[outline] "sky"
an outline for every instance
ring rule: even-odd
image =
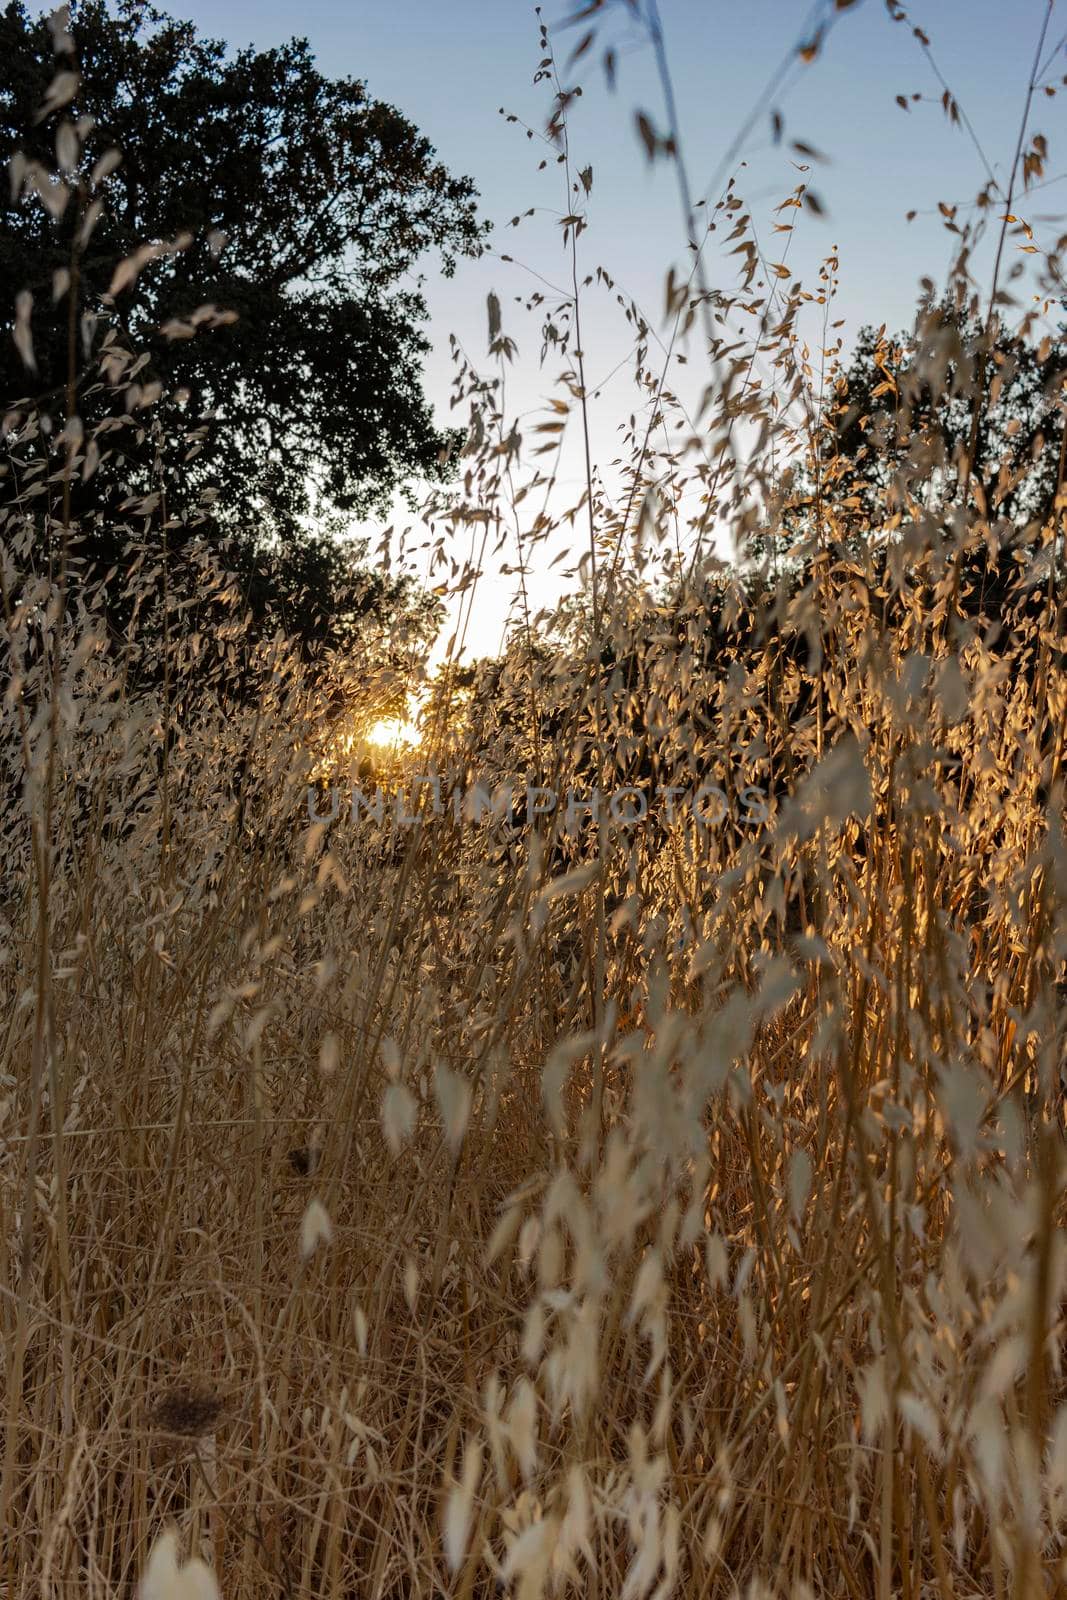
[[[658,0],[687,158],[700,193],[728,158],[763,238],[770,240],[775,208],[803,176],[818,192],[825,215],[806,215],[790,246],[790,267],[811,285],[820,261],[836,246],[840,261],[839,316],[847,343],[865,321],[900,329],[911,324],[922,275],[942,283],[954,249],[938,204],[967,206],[991,172],[1004,181],[1011,167],[1032,61],[1049,0],[912,0],[906,23],[893,23],[882,0],[859,0],[842,8],[827,0]],[[542,279],[563,284],[565,263],[557,218],[563,209],[558,172],[536,170],[544,150],[521,127],[544,128],[550,96],[532,81],[539,60],[537,17],[524,0],[169,0],[163,6],[234,46],[268,47],[298,34],[308,39],[323,72],[364,78],[372,95],[398,107],[427,135],[450,170],[473,177],[494,230],[489,253],[445,280],[426,263],[432,351],[425,368],[425,388],[441,423],[450,422],[451,333],[475,362],[486,363],[486,296],[495,292],[519,354],[508,376],[508,404],[527,422],[546,405],[554,372],[539,369],[537,323],[515,303]],[[580,243],[584,272],[602,265],[660,326],[667,269],[685,253],[674,174],[666,162],[647,165],[634,125],[639,108],[663,126],[663,103],[649,48],[616,0],[591,51],[564,78],[584,86],[569,123],[575,166],[594,169],[588,228]],[[1057,99],[1038,97],[1030,127],[1050,140],[1046,183],[1026,198],[1038,242],[1066,231],[1065,89]],[[498,650],[514,593],[514,579],[485,572],[459,621],[470,655]],[[583,342],[591,384],[605,378],[627,354],[627,329],[604,294],[587,311]],[[592,417],[593,457],[608,463],[616,454],[618,426],[634,403],[623,374],[604,383]],[[561,25],[582,1],[543,0],[558,58],[564,61],[585,27]],[[1058,0],[1047,36],[1053,82],[1067,74],[1067,4]],[[925,31],[937,67],[974,131],[950,124],[941,106],[942,83],[911,29]],[[550,603],[566,585],[567,563],[535,577],[534,603]],[[805,64],[795,50],[821,19],[832,23],[814,60]],[[618,49],[617,87],[610,93],[599,60],[608,42]],[[562,493],[575,495],[582,465],[576,449],[566,459]],[[826,156],[800,175],[792,141],[799,140]],[[724,257],[709,262],[712,282],[728,289],[735,267]],[[769,119],[778,109],[785,136],[775,145]],[[514,230],[508,220],[532,207],[536,215]],[[903,112],[895,96],[923,95]],[[501,106],[521,119],[505,123]]]

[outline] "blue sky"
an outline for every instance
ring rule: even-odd
[[[912,317],[921,275],[943,280],[953,243],[936,208],[973,199],[989,166],[1002,179],[1010,169],[1030,67],[1047,0],[914,0],[907,23],[892,23],[881,0],[863,0],[837,13],[831,0],[659,0],[687,152],[696,186],[702,190],[754,109],[760,112],[740,151],[739,183],[765,239],[770,240],[773,209],[799,180],[789,142],[799,138],[829,157],[806,175],[825,205],[825,217],[806,216],[791,245],[789,266],[810,281],[832,245],[840,251],[839,309],[847,340],[865,320],[906,327]],[[364,77],[372,94],[396,105],[427,134],[450,169],[473,176],[495,229],[492,255],[461,267],[453,281],[427,280],[433,346],[425,384],[442,420],[448,419],[451,332],[477,361],[485,357],[487,292],[497,292],[521,354],[509,379],[509,402],[525,417],[542,406],[554,374],[538,370],[536,326],[512,302],[536,283],[526,267],[562,283],[564,258],[553,214],[561,211],[558,174],[536,170],[541,151],[498,115],[502,105],[540,130],[549,104],[544,88],[531,85],[538,58],[536,17],[526,0],[305,0],[299,6],[278,0],[163,0],[167,7],[234,45],[269,46],[298,33],[307,37],[325,72]],[[663,304],[663,278],[683,245],[673,174],[664,162],[648,169],[633,125],[638,107],[662,124],[662,100],[649,51],[616,4],[602,34],[618,46],[618,88],[609,94],[595,49],[571,75],[585,87],[570,124],[576,165],[593,165],[591,227],[580,242],[585,272],[600,264],[655,318]],[[1027,198],[1027,217],[1041,238],[1066,232],[1067,173],[1059,180],[1066,99],[1040,97],[1030,125],[1050,138],[1049,183]],[[608,373],[627,351],[626,329],[606,298],[588,309],[584,341],[591,378]],[[477,654],[498,647],[513,583],[487,574],[476,593],[467,643]],[[594,454],[607,461],[616,453],[616,426],[633,401],[621,378],[606,387],[593,419]],[[773,101],[764,91],[814,15],[836,18],[814,62],[794,64]],[[912,31],[913,23],[927,32],[939,69],[979,137],[981,155],[964,129],[950,126],[940,106],[941,86]],[[1049,48],[1060,45],[1050,77],[1067,73],[1065,6],[1049,28]],[[545,0],[544,18],[552,26],[578,7]],[[725,258],[710,262],[712,281],[729,287],[733,268]],[[769,137],[772,105],[784,117],[785,137],[777,148]],[[549,601],[562,585],[545,574],[535,588],[536,599]],[[555,36],[561,60],[582,34],[574,27]],[[894,97],[917,92],[927,97],[904,113]],[[513,231],[507,220],[532,206],[536,218]],[[500,262],[500,251],[527,265]]]

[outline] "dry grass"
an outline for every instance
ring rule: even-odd
[[[1027,529],[1018,582],[987,616],[975,598],[985,561],[1012,533],[987,513],[998,463],[914,458],[858,531],[814,426],[835,379],[805,376],[796,330],[800,290],[766,297],[747,365],[724,355],[745,285],[707,329],[718,387],[696,459],[656,455],[639,428],[622,502],[588,484],[587,601],[546,639],[530,622],[471,685],[447,666],[429,697],[423,748],[377,774],[572,787],[721,783],[729,804],[721,826],[590,827],[568,843],[551,816],[515,830],[426,811],[406,830],[308,823],[308,783],[343,766],[344,740],[323,716],[327,694],[282,641],[245,647],[238,604],[208,563],[163,589],[134,572],[143,626],[117,665],[91,594],[78,609],[68,495],[82,443],[46,441],[56,562],[32,572],[43,513],[15,494],[5,503],[6,773],[26,794],[6,825],[0,1127],[0,1310],[5,1356],[2,1579],[5,1595],[128,1595],[168,1523],[228,1598],[580,1593],[638,1600],[731,1593],[1026,1598],[1060,1587],[1067,1480],[1067,1385],[1061,1368],[1067,855],[1062,830],[1067,709],[1061,504],[1045,526]],[[530,564],[506,420],[471,372],[460,375],[478,411],[466,482],[436,524],[443,543],[492,514],[517,533],[520,579]],[[788,459],[813,482],[784,579],[738,580],[691,552],[719,523],[784,541],[791,501],[768,461]],[[150,1573],[158,1594],[207,1593],[210,1576],[161,1544]],[[214,582],[232,650],[183,621]],[[640,351],[638,376],[654,421],[675,405]],[[356,725],[374,686],[333,662]],[[743,819],[737,797],[748,784],[770,797],[766,821]],[[560,412],[583,413],[573,351]],[[757,370],[803,393],[775,408]],[[675,309],[711,315],[696,279]],[[573,191],[562,96],[554,134]],[[760,256],[731,193],[720,205]],[[832,268],[813,300],[829,316]]]

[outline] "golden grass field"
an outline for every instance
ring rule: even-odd
[[[733,1595],[1021,1600],[1062,1591],[1067,1492],[1067,1379],[1063,1371],[1067,641],[1061,381],[1033,460],[1060,448],[1056,496],[1044,521],[1011,526],[998,512],[999,459],[937,445],[940,408],[961,402],[986,415],[1006,310],[955,277],[949,297],[980,316],[977,358],[930,305],[912,373],[886,401],[905,436],[920,378],[933,416],[863,502],[817,420],[848,399],[839,358],[808,362],[792,323],[802,303],[831,310],[833,263],[806,302],[775,289],[746,347],[804,403],[779,406],[736,357],[695,276],[674,308],[706,330],[714,395],[702,453],[665,468],[638,427],[622,505],[589,484],[573,537],[589,544],[584,597],[551,631],[519,627],[504,657],[465,674],[450,660],[424,688],[419,743],[395,752],[361,742],[383,696],[357,660],[311,672],[285,638],[245,640],[240,599],[207,549],[159,588],[169,557],[148,513],[134,531],[146,558],[123,579],[144,602],[125,657],[108,648],[100,596],[79,589],[68,493],[86,446],[74,433],[43,443],[55,558],[34,564],[39,510],[4,490],[5,812],[0,1033],[0,1288],[4,1422],[0,1460],[0,1594],[322,1599],[496,1595],[634,1600]],[[481,821],[420,789],[409,826],[308,818],[359,757],[362,784],[405,790],[431,770],[452,788],[720,786],[726,801],[714,827],[679,813],[561,831],[561,812]],[[441,538],[516,510],[508,425],[491,393]],[[712,517],[773,556],[726,567],[710,554]],[[572,347],[560,405],[580,426],[585,382]],[[674,404],[648,357],[644,403],[661,418]],[[761,262],[749,219],[728,195],[721,208]],[[579,305],[582,243],[572,227],[566,245]],[[573,187],[562,94],[554,133]],[[771,481],[769,435],[795,468]],[[693,515],[684,546],[672,545],[675,515]]]

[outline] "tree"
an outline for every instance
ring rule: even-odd
[[[1053,518],[1064,465],[1064,412],[1067,401],[1067,325],[1038,343],[995,322],[990,329],[973,313],[944,302],[924,305],[912,334],[887,335],[885,326],[861,328],[849,362],[838,370],[808,439],[806,455],[784,478],[778,502],[770,507],[766,526],[748,542],[747,557],[751,573],[764,567],[795,586],[806,580],[806,564],[817,549],[873,560],[881,569],[897,532],[918,518],[949,528],[964,509],[972,528],[968,550],[960,555],[968,579],[1003,600],[1009,572],[1018,575],[1017,549],[1034,551]],[[1003,569],[989,591],[991,568]]]
[[[382,507],[411,480],[444,478],[455,436],[436,427],[421,385],[426,308],[417,265],[434,250],[445,273],[482,247],[472,182],[451,176],[413,125],[354,79],[329,80],[316,69],[306,41],[234,54],[141,0],[83,0],[74,10],[70,35],[13,0],[0,14],[5,87],[0,93],[0,140],[14,153],[12,199],[1,195],[0,277],[35,298],[28,322],[37,369],[29,375],[14,341],[11,300],[0,310],[9,334],[0,341],[0,401],[6,410],[24,396],[61,422],[68,371],[68,317],[50,312],[76,257],[77,322],[84,336],[76,402],[86,432],[111,412],[131,411],[130,378],[147,421],[104,447],[96,470],[74,486],[82,552],[102,564],[119,558],[131,499],[162,490],[172,531],[198,523],[258,544],[305,544],[310,526],[333,533],[353,517]],[[117,390],[100,376],[107,339],[142,360]],[[48,115],[38,112],[72,39],[73,97],[53,91]],[[94,224],[87,243],[76,245],[88,215]],[[52,176],[65,166],[69,200]]]
[[[986,516],[1004,518],[1021,530],[1029,523],[1044,524],[1052,512],[1058,484],[1063,423],[1063,387],[1067,372],[1067,343],[1063,332],[1038,344],[999,328],[988,351],[985,327],[975,317],[955,315],[949,306],[936,306],[922,314],[915,334],[887,337],[885,329],[864,326],[825,421],[820,447],[822,460],[835,465],[832,494],[838,502],[855,496],[855,510],[868,518],[886,512],[886,492],[899,474],[922,486],[927,508],[936,512],[958,495],[963,453],[971,448],[975,397],[980,387],[983,395],[970,475],[970,489],[981,488]]]

